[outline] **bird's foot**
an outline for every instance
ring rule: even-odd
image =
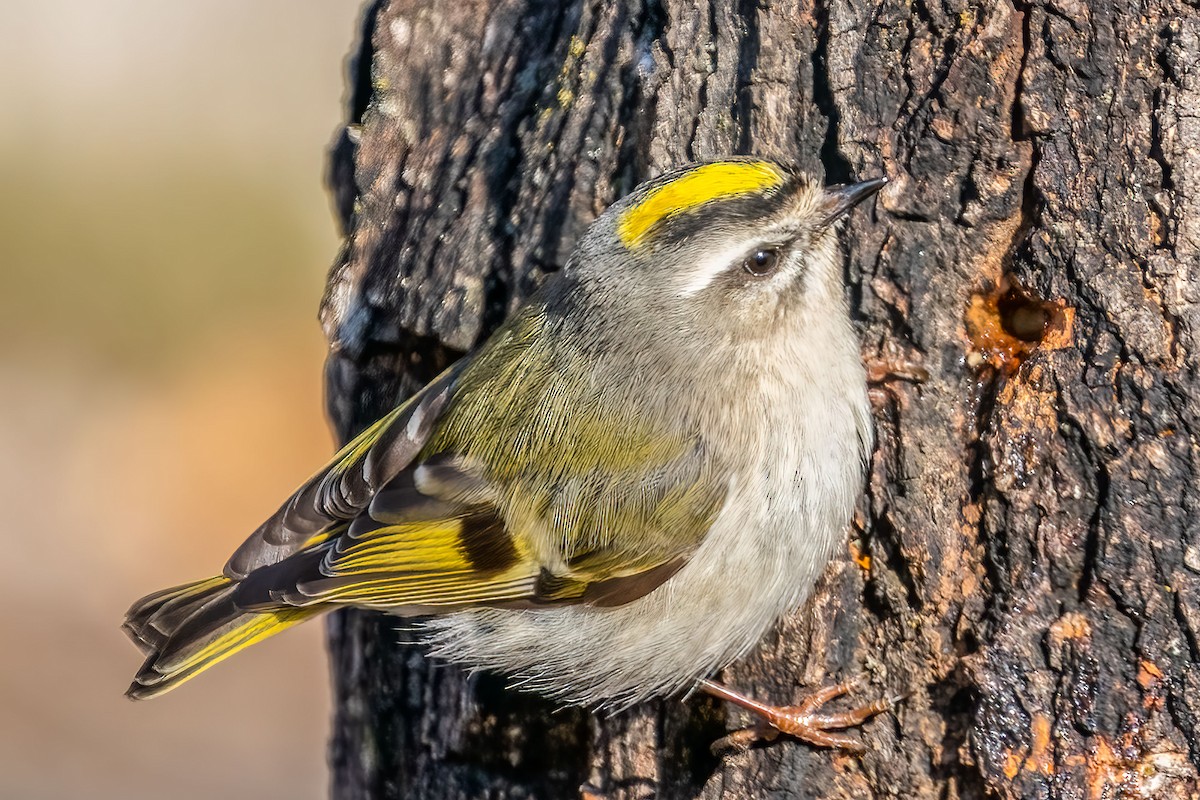
[[[867,375],[868,394],[874,407],[881,408],[897,398],[899,391],[897,383],[921,384],[929,380],[929,372],[917,357],[903,354],[893,354],[866,359],[864,363]]]
[[[868,384],[883,384],[895,381],[900,381],[919,384],[929,380],[929,372],[917,358],[906,355],[894,355],[867,360],[865,364]]]
[[[839,731],[860,725],[867,720],[894,707],[901,698],[899,696],[881,699],[846,711],[825,713],[822,708],[829,701],[847,694],[857,687],[857,681],[852,681],[825,687],[804,698],[799,704],[790,706],[772,706],[760,702],[712,681],[702,680],[698,687],[710,695],[728,701],[759,715],[759,720],[755,725],[733,732],[714,743],[714,752],[742,751],[756,743],[773,741],[782,733],[818,746],[834,748],[860,755],[866,751],[860,740]]]

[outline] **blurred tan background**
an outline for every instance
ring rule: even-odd
[[[325,743],[330,703],[321,625],[305,626],[239,655],[171,695],[136,705],[121,696],[140,659],[117,627],[128,603],[150,590],[215,573],[233,547],[332,451],[322,410],[320,376],[325,345],[315,318],[324,276],[338,246],[323,179],[325,150],[342,116],[344,60],[358,34],[360,0],[164,3],[153,0],[0,0],[0,508],[0,798],[314,798],[326,796]]]

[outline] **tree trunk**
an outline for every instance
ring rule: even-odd
[[[718,759],[708,745],[744,717],[712,701],[667,699],[610,718],[554,709],[536,697],[505,690],[501,679],[428,662],[393,618],[344,612],[329,623],[337,708],[332,748],[333,794],[340,798],[677,798],[981,798],[1196,798],[1200,760],[1200,375],[1200,10],[1183,0],[1036,0],[1027,4],[913,0],[618,0],[586,3],[551,0],[390,1],[369,8],[352,98],[352,125],[333,152],[331,179],[348,230],[345,249],[332,272],[321,316],[333,348],[328,364],[329,410],[343,438],[362,428],[476,344],[562,260],[592,218],[642,180],[682,162],[748,152],[793,163],[834,183],[886,174],[892,181],[873,212],[856,212],[843,236],[850,293],[868,361],[919,363],[926,381],[885,380],[875,391],[879,445],[856,527],[810,603],[724,676],[736,687],[782,703],[817,685],[861,674],[870,680],[862,696],[906,692],[901,708],[864,726],[865,757],[841,755],[789,741]]]

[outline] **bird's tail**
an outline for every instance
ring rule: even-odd
[[[147,657],[126,694],[132,699],[146,699],[166,692],[240,650],[324,611],[321,607],[291,608],[246,611],[235,604],[231,596],[238,584],[227,577],[214,577],[154,593],[136,602],[127,613],[122,627]]]

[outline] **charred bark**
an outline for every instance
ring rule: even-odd
[[[741,718],[708,700],[663,701],[611,718],[555,711],[535,697],[504,691],[502,680],[429,663],[390,618],[345,612],[329,623],[337,708],[332,748],[333,788],[337,798],[579,797],[582,787],[608,798],[1196,797],[1200,759],[1200,340],[1200,10],[1183,0],[998,2],[867,0],[615,0],[606,4],[537,0],[479,0],[442,4],[395,0],[372,5],[354,72],[349,127],[332,154],[331,182],[348,232],[321,313],[332,348],[327,369],[330,413],[343,437],[358,431],[481,340],[564,256],[591,219],[638,182],[680,162],[746,152],[788,161],[836,182],[885,174],[892,180],[873,213],[858,213],[844,234],[847,278],[868,360],[917,362],[927,381],[886,380],[877,391],[878,445],[867,495],[845,556],[834,561],[813,601],[725,676],[739,687],[783,703],[819,683],[865,673],[872,692],[907,692],[902,708],[865,726],[869,752],[860,760],[785,742],[719,760],[707,746]]]

